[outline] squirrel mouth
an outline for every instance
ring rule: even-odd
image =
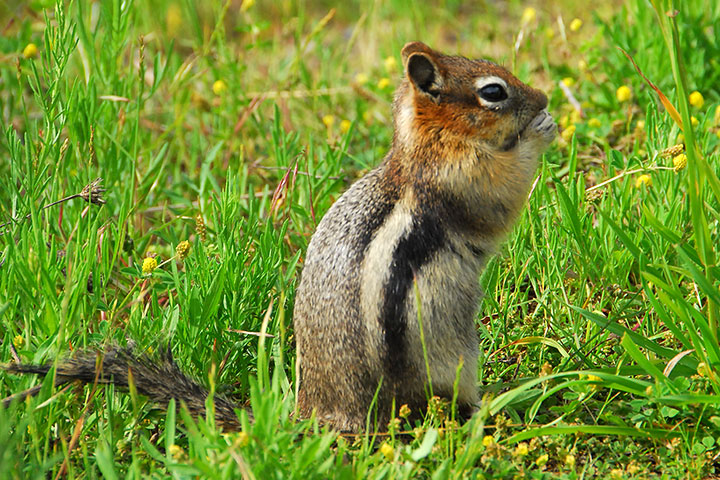
[[[528,129],[540,124],[549,114],[547,110],[543,108],[538,114],[527,121],[516,133],[509,136],[503,143],[501,147],[502,151],[507,151],[511,150],[516,147],[521,137]]]

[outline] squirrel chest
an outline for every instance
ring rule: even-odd
[[[393,107],[395,129],[392,147],[381,164],[353,185],[326,213],[310,242],[295,303],[294,319],[299,371],[299,411],[304,417],[315,413],[319,419],[341,430],[355,431],[364,428],[369,409],[375,405],[380,426],[390,418],[393,402],[396,410],[405,403],[415,412],[423,409],[430,394],[453,398],[453,385],[458,378],[457,397],[460,414],[468,416],[478,406],[477,375],[478,342],[475,323],[480,297],[479,276],[489,253],[511,226],[526,198],[536,170],[538,158],[555,136],[556,126],[546,110],[546,95],[520,82],[506,70],[490,62],[443,55],[420,43],[409,43],[401,50],[406,75],[397,91]]]

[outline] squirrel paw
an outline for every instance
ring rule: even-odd
[[[530,121],[526,129],[526,133],[529,134],[538,136],[547,143],[550,143],[555,137],[557,133],[557,127],[551,115],[545,109]]]

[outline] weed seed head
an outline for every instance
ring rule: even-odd
[[[189,253],[191,248],[191,244],[188,240],[184,240],[179,243],[176,248],[176,254],[179,258],[183,260],[186,259]]]
[[[201,242],[205,243],[206,241],[206,226],[204,222],[204,220],[201,214],[198,214],[195,219],[196,219],[196,232],[201,241]]]
[[[681,143],[665,149],[660,152],[660,155],[665,158],[674,157],[684,152],[685,148],[684,144]]]

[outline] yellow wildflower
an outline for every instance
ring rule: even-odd
[[[673,165],[675,173],[677,173],[682,170],[687,166],[687,156],[683,153],[676,155],[673,159]]]
[[[29,43],[23,50],[22,54],[24,58],[29,59],[37,57],[38,53],[38,49],[37,45],[33,43]]]
[[[649,187],[652,186],[652,179],[649,174],[644,174],[639,176],[636,180],[635,185],[636,188],[639,188],[643,186]]]
[[[15,347],[16,348],[21,348],[24,344],[24,337],[21,335],[16,335],[13,339],[13,344]]]
[[[393,447],[386,442],[385,442],[380,446],[380,451],[387,461],[392,461],[394,457],[394,451]]]
[[[720,105],[718,105],[715,110],[714,116],[713,119],[713,124],[716,125],[720,125]]]
[[[528,444],[524,442],[520,442],[517,446],[514,452],[515,457],[516,456],[524,456],[528,455],[529,451]]]
[[[249,436],[246,432],[242,431],[238,433],[235,441],[234,444],[241,448],[244,447],[248,445],[250,441],[250,437]]]
[[[535,8],[531,7],[526,7],[522,13],[521,22],[522,25],[526,25],[534,21],[536,17],[536,12]]]
[[[598,119],[594,117],[588,120],[588,126],[589,126],[593,128],[599,128],[602,124],[602,122]]]
[[[179,446],[175,444],[173,444],[168,448],[168,452],[173,459],[177,461],[178,460],[182,457],[184,453],[183,449]]]
[[[148,275],[146,274],[151,274],[157,267],[158,266],[157,261],[154,257],[148,257],[144,259],[142,266],[142,273]]]
[[[368,82],[369,79],[367,74],[363,73],[358,73],[357,75],[356,73],[354,80],[358,85],[362,85]]]
[[[396,70],[397,66],[397,62],[395,57],[393,56],[388,56],[388,57],[384,59],[384,66],[386,71],[389,72],[393,72]]]
[[[410,415],[411,411],[407,404],[403,404],[400,408],[399,412],[399,416],[402,418],[406,418]]]
[[[612,469],[610,472],[610,478],[613,480],[620,480],[624,478],[624,472],[622,469],[616,468],[618,469]]]
[[[495,442],[493,436],[489,435],[485,435],[482,441],[483,446],[487,447],[491,447]]]
[[[219,96],[227,90],[227,84],[222,80],[218,80],[213,83],[212,89],[214,94]]]
[[[343,119],[340,123],[340,129],[343,134],[348,132],[350,129],[351,125],[351,121],[346,119]]]
[[[549,459],[549,455],[547,454],[542,454],[544,455],[540,455],[536,460],[535,463],[540,467],[544,466],[548,461]]]
[[[632,91],[631,90],[628,86],[624,85],[621,85],[616,91],[616,96],[619,102],[625,102],[631,99],[632,95]]]
[[[569,116],[570,122],[572,124],[580,123],[582,120],[581,113],[577,110],[572,110]]]
[[[576,463],[576,459],[574,455],[570,454],[569,454],[565,456],[565,463],[568,467],[572,468],[574,467]]]
[[[578,69],[581,71],[585,71],[588,69],[588,65],[587,62],[583,59],[582,59],[578,61]]]
[[[703,95],[698,91],[693,91],[689,96],[689,103],[693,106],[697,108],[702,108],[704,101]]]
[[[697,127],[699,125],[699,121],[698,120],[695,116],[691,116],[691,123],[693,127]]]
[[[331,114],[327,114],[322,117],[322,121],[323,123],[328,129],[332,127],[335,121],[335,117]]]
[[[386,89],[391,83],[389,79],[385,77],[379,80],[377,84],[377,87],[382,90]]]
[[[544,30],[544,34],[547,39],[553,39],[555,35],[555,32],[552,27],[546,27]]]
[[[255,0],[243,0],[240,9],[241,12],[245,12],[251,8],[255,3]]]
[[[573,123],[566,128],[562,131],[561,135],[562,139],[566,141],[566,142],[570,142],[576,130],[576,127]]]
[[[179,243],[176,248],[176,253],[179,258],[183,260],[187,257],[191,248],[191,244],[188,240],[184,240]]]
[[[168,7],[166,14],[166,26],[169,36],[173,37],[177,34],[180,29],[182,25],[182,13],[181,9],[177,3],[171,3]]]
[[[562,82],[568,87],[570,87],[574,85],[575,83],[575,79],[571,77],[566,77],[562,79]]]
[[[582,27],[583,23],[582,19],[576,18],[571,21],[569,28],[571,32],[576,32]]]

